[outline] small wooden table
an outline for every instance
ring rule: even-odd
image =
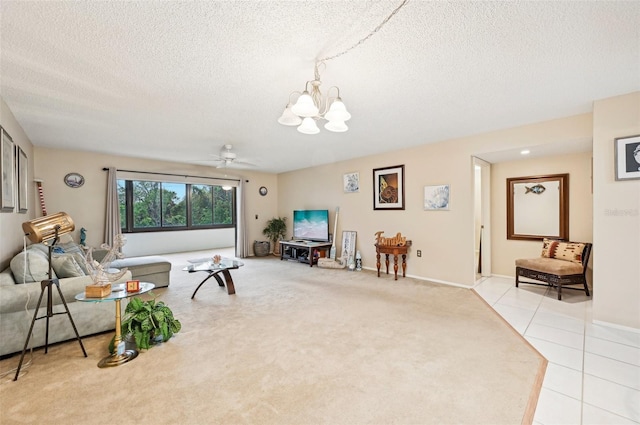
[[[408,249],[411,245],[411,241],[406,241],[406,245],[402,246],[380,246],[377,244],[375,244],[376,248],[377,268],[378,277],[380,277],[380,269],[381,265],[380,258],[380,254],[385,254],[386,273],[389,274],[389,255],[393,255],[394,261],[394,280],[397,280],[398,276],[398,255],[402,255],[402,277],[405,277],[406,273],[406,257]]]

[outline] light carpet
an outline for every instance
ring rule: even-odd
[[[154,290],[155,295],[167,303],[182,323],[182,331],[168,342],[141,353],[135,360],[115,368],[99,369],[96,363],[105,356],[112,333],[83,338],[89,357],[85,359],[76,340],[52,346],[46,356],[42,349],[36,350],[26,374],[13,383],[13,375],[4,378],[0,386],[1,424],[45,423],[50,424],[500,424],[531,423],[546,361],[471,290],[446,286],[408,278],[393,280],[393,274],[379,277],[372,271],[352,272],[342,269],[321,269],[272,257],[245,259],[245,266],[233,272],[236,294],[231,296],[211,278],[191,301],[190,296],[205,274],[181,272],[188,256],[199,258],[202,253],[170,254],[173,265],[170,288]],[[16,367],[19,355],[0,361],[0,372]]]

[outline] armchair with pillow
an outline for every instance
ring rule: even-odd
[[[557,299],[561,301],[562,288],[586,291],[586,295],[590,296],[586,275],[588,263],[592,247],[592,243],[580,242],[573,242],[544,238],[540,257],[527,259],[519,259],[515,260],[516,270],[515,286],[518,287],[520,283],[534,284],[555,287],[557,288]],[[521,282],[520,277],[536,280],[545,283],[527,282]],[[577,284],[583,287],[571,287]]]

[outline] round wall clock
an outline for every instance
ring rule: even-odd
[[[68,174],[64,177],[64,181],[66,185],[72,188],[78,188],[82,186],[84,184],[85,180],[83,176],[78,173],[73,172]]]
[[[259,188],[259,191],[260,195],[264,196],[267,195],[268,191],[266,187],[263,186]]]

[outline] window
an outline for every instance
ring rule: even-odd
[[[161,182],[136,180],[118,180],[118,192],[122,230],[127,233],[149,231],[180,230],[235,227],[235,188],[224,190],[221,186],[215,185]]]

